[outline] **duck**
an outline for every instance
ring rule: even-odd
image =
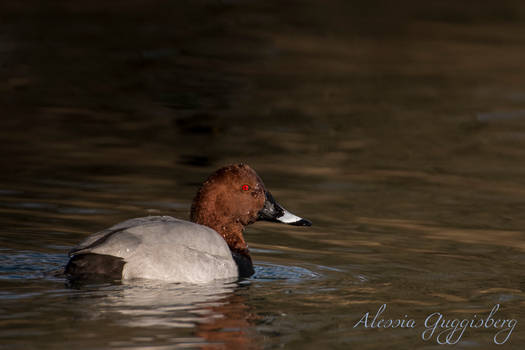
[[[267,221],[298,226],[312,226],[311,222],[288,211],[274,199],[257,173],[249,165],[241,163],[224,166],[217,170],[208,177],[200,187],[192,202],[189,221],[167,216],[151,216],[129,219],[88,237],[69,252],[69,260],[63,271],[70,281],[101,280],[123,280],[146,279],[172,282],[205,283],[220,279],[240,279],[250,277],[255,273],[249,249],[243,234],[245,227],[258,221]]]

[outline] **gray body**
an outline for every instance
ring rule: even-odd
[[[123,259],[122,279],[146,278],[174,282],[205,283],[216,279],[233,278],[238,277],[238,269],[227,244],[221,236],[211,228],[201,225],[167,216],[152,216],[140,218],[130,219],[90,236],[69,253],[71,257],[87,254],[94,254],[107,255]]]

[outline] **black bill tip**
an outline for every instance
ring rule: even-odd
[[[312,222],[306,219],[301,218],[301,220],[294,222],[288,223],[289,225],[298,226],[312,226]]]

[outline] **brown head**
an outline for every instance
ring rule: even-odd
[[[202,185],[193,201],[191,211],[191,221],[210,227],[219,233],[225,240],[232,251],[248,255],[248,248],[243,236],[243,230],[244,226],[251,224],[258,220],[264,220],[285,223],[295,225],[311,225],[311,223],[288,212],[277,203],[266,189],[262,180],[252,168],[244,164],[237,164],[223,167],[211,175]]]

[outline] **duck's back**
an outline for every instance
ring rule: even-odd
[[[70,252],[71,259],[65,271],[74,277],[86,272],[102,273],[106,267],[110,276],[125,279],[144,278],[178,282],[206,282],[216,279],[238,277],[238,269],[232,257],[230,249],[224,240],[216,231],[204,226],[166,216],[153,216],[128,220],[90,236],[77,247]]]

